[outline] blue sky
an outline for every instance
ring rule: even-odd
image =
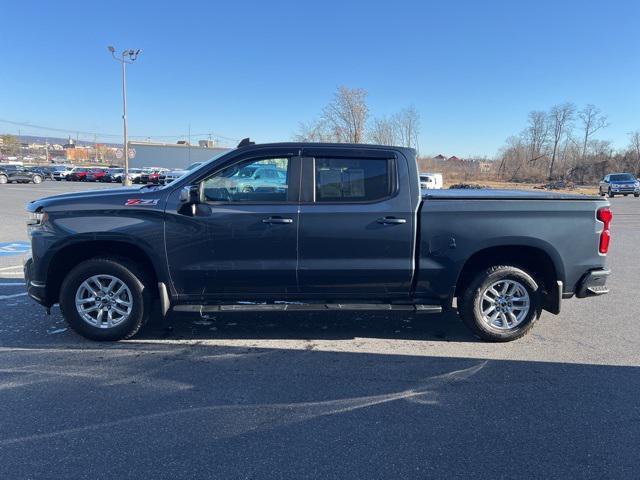
[[[107,52],[106,45],[145,50],[128,72],[130,134],[174,141],[191,128],[192,133],[215,132],[235,139],[250,136],[260,142],[290,140],[301,122],[315,118],[340,84],[368,89],[371,115],[387,115],[413,103],[422,117],[420,146],[422,153],[493,156],[508,136],[524,128],[528,111],[548,108],[558,102],[594,103],[608,115],[611,125],[597,135],[623,148],[627,143],[627,133],[640,127],[640,1],[455,1],[393,2],[306,1],[273,2],[147,2],[4,2],[0,32],[0,119],[84,131],[117,134],[121,131],[120,70]],[[0,130],[17,134],[18,127],[0,122]],[[47,134],[43,130],[21,127],[23,134]]]

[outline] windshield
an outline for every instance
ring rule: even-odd
[[[202,162],[197,162],[192,164],[185,169],[188,171],[190,171],[196,168],[201,165],[202,165]]]
[[[219,158],[226,154],[231,152],[233,150],[226,150],[221,152],[205,162],[197,162],[193,164],[186,168],[184,173],[177,178],[180,178],[188,173],[190,173],[200,169],[208,165]]]
[[[633,181],[636,179],[630,174],[612,174],[614,175],[610,175],[610,181]]]
[[[172,172],[167,174],[167,176],[171,177],[171,184],[159,185],[154,185],[155,188],[166,188],[171,185],[176,181],[189,174],[209,165],[212,162],[232,151],[233,150],[229,149],[221,152],[205,162],[196,162],[190,165],[184,170],[180,169],[179,170],[169,171],[165,169],[162,173],[169,172]]]

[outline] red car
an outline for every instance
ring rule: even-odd
[[[101,181],[104,176],[105,176],[107,172],[105,169],[101,168],[91,168],[87,174],[85,180],[90,182]]]
[[[89,170],[88,168],[80,167],[76,167],[68,174],[69,175],[65,178],[70,181],[85,181]]]
[[[161,174],[166,172],[166,169],[158,168],[150,168],[142,174],[139,178],[139,183],[146,184],[150,183],[153,184],[159,184],[159,178]]]

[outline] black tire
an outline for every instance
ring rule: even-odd
[[[463,293],[458,309],[461,318],[465,325],[473,331],[475,335],[484,340],[496,342],[505,342],[517,339],[525,335],[532,327],[541,314],[542,308],[540,289],[536,281],[527,273],[518,267],[502,265],[491,267],[477,274]],[[508,330],[504,330],[491,326],[482,319],[482,313],[481,309],[483,292],[493,283],[506,279],[514,280],[521,284],[527,291],[530,301],[529,311],[519,325]]]
[[[71,270],[67,275],[61,285],[59,300],[61,311],[67,323],[72,330],[88,339],[100,341],[115,341],[130,338],[135,335],[146,322],[150,314],[152,302],[151,282],[148,280],[149,276],[145,271],[127,260],[115,258],[94,258],[82,262]],[[130,290],[132,295],[132,308],[129,318],[114,327],[108,328],[99,328],[86,322],[80,317],[75,304],[75,296],[80,284],[90,277],[99,274],[112,275],[124,282]]]
[[[43,182],[43,178],[39,175],[34,175],[31,181],[35,184],[39,184]]]
[[[610,198],[614,198],[615,196],[615,195],[611,190],[609,187],[608,193],[608,197]]]
[[[637,197],[635,198],[640,197],[640,194],[634,194],[634,197]]]
[[[0,175],[0,184],[5,184],[10,183],[7,176],[5,175]]]

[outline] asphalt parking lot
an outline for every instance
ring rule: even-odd
[[[640,372],[639,279],[640,198],[613,198],[613,239],[609,257],[611,294],[595,299],[565,301],[560,317],[545,313],[528,337],[508,344],[485,344],[472,337],[454,314],[430,316],[346,313],[266,314],[227,313],[204,319],[174,316],[145,330],[132,340],[111,344],[92,343],[67,330],[56,306],[50,317],[24,294],[20,254],[27,240],[23,204],[32,199],[66,191],[118,186],[46,182],[40,185],[1,185],[0,192],[0,324],[0,478],[8,478],[330,478],[635,478],[640,467]]]

